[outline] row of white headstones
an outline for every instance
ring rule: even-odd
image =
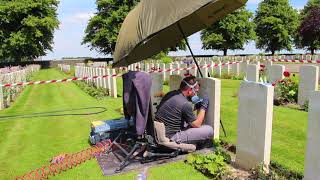
[[[2,74],[0,74],[0,84],[10,84],[22,82],[26,82],[28,76],[35,72],[40,70],[40,65],[29,65],[19,70],[13,72]],[[12,103],[20,92],[22,91],[23,87],[21,86],[9,87],[5,89],[5,87],[0,86],[0,110],[1,110],[11,105],[9,104]]]
[[[79,66],[75,66],[75,77],[89,77],[109,75],[107,78],[90,79],[85,82],[93,82],[96,87],[101,87],[107,89],[111,92],[110,96],[117,98],[116,77],[111,77],[111,75],[122,72],[139,70],[149,72],[160,69],[163,71],[159,73],[162,78],[164,82],[168,80],[168,76],[173,75],[179,75],[183,76],[188,73],[184,70],[176,70],[176,68],[184,68],[188,67],[195,66],[194,64],[189,65],[179,62],[175,62],[168,65],[159,63],[155,64],[150,64],[136,63],[128,67],[125,71],[121,70],[117,70],[108,68],[104,68],[104,66],[97,67]],[[228,62],[223,66],[221,66],[222,62],[218,62],[219,66],[207,68],[202,68],[201,71],[204,77],[208,77],[208,74],[216,74],[219,78],[223,73],[237,75],[244,74],[247,81],[260,82],[261,78],[259,72],[261,68],[259,61],[251,61],[251,65],[248,60],[233,64],[228,64]],[[298,95],[298,104],[304,105],[310,92],[315,89],[318,84],[316,79],[319,79],[319,72],[317,76],[316,70],[315,70],[317,66],[313,65],[302,65],[300,75],[301,75],[300,79]],[[267,81],[271,83],[284,79],[285,65],[274,64],[270,61],[264,61],[266,77]],[[187,71],[191,74],[197,77],[199,74],[197,68]],[[202,61],[204,62],[200,62],[201,66],[207,65],[206,61]],[[167,67],[175,70],[168,72],[166,72]],[[212,61],[207,63],[210,64],[215,64]],[[154,72],[150,74],[154,74]]]
[[[240,86],[239,94],[238,119],[236,153],[236,164],[245,169],[250,169],[255,168],[259,165],[264,164],[266,168],[270,163],[272,130],[273,112],[274,88],[271,84],[267,84],[251,81],[243,81]],[[300,72],[301,80],[311,88],[311,81],[313,81],[313,88],[304,91],[308,91],[307,100],[309,100],[309,107],[307,144],[306,153],[304,179],[318,179],[320,176],[319,166],[320,168],[320,156],[319,152],[320,146],[320,92],[318,91],[318,76],[319,70],[318,66],[306,65],[300,68]],[[205,124],[211,125],[214,130],[214,138],[219,139],[220,118],[221,80],[214,78],[200,78],[200,96],[208,95],[210,104],[208,112],[206,116]],[[170,90],[173,90],[178,88],[183,77],[176,75],[172,75],[169,82]]]
[[[116,75],[116,70],[114,69],[105,68],[93,67],[79,66],[75,66],[75,77],[81,78],[86,77],[88,77],[88,79],[84,81],[87,83],[92,83],[98,88],[103,88],[105,89],[109,92],[109,96],[116,98],[117,98],[117,78],[116,76],[112,77],[112,75]],[[93,79],[94,76],[99,76],[99,78],[95,78]],[[104,76],[107,75],[107,77],[103,78],[101,77]]]
[[[57,66],[60,70],[61,71],[66,72],[70,72],[71,70],[71,65],[65,64],[58,64]]]
[[[236,161],[242,168],[250,169],[262,163],[266,165],[270,164],[272,126],[273,110],[274,87],[270,84],[266,84],[259,82],[259,70],[260,66],[258,62],[255,64],[247,64],[247,81],[243,81],[240,86],[239,97],[238,122],[238,135]],[[320,114],[320,94],[318,91],[319,71],[319,67],[314,65],[301,65],[300,70],[299,97],[299,104],[303,104],[309,99],[309,122],[307,154],[305,165],[305,179],[315,179],[315,177],[320,177],[320,173],[317,168],[320,164],[320,154],[318,153],[320,145],[320,124],[319,120]],[[206,77],[200,79],[201,86],[200,95],[209,95],[211,105],[207,115],[205,123],[211,125],[214,129],[214,138],[219,138],[220,120],[221,81],[219,79]],[[282,65],[274,65],[270,62],[265,64],[271,79],[279,80],[284,78],[283,73],[286,68]],[[99,74],[99,69],[105,69],[92,67],[76,66],[76,76],[81,77],[86,77],[104,75],[109,74]],[[164,79],[162,73],[155,72],[150,74],[153,80],[152,91],[153,96],[161,92]],[[178,89],[181,81],[184,76],[182,72],[173,72],[169,77],[169,82],[170,90]],[[136,64],[128,68],[130,70],[137,66],[140,64]],[[115,74],[114,68],[111,74]],[[148,72],[152,69],[146,69]],[[117,78],[113,78],[115,82]],[[246,61],[244,64],[249,63]],[[175,76],[173,73],[177,73]]]

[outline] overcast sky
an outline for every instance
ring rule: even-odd
[[[59,29],[55,32],[54,36],[54,40],[53,51],[48,53],[46,57],[42,57],[43,60],[60,59],[63,57],[106,57],[106,55],[100,54],[95,51],[90,51],[90,48],[85,45],[80,45],[83,38],[85,29],[89,19],[93,16],[96,10],[95,0],[60,0],[58,11],[58,18],[60,22]],[[200,38],[200,33],[197,33],[189,37],[189,42],[194,53],[198,55],[209,54],[222,54],[222,52],[214,51],[206,51],[201,49],[202,45]],[[251,42],[245,46],[245,50],[237,51],[229,51],[229,54],[241,54],[248,53],[252,54],[255,53],[264,52],[263,51],[256,49],[254,42]],[[290,0],[290,4],[297,9],[302,9],[307,2],[307,0]],[[250,11],[255,12],[258,4],[261,0],[248,0],[247,7]],[[169,53],[172,55],[190,55],[189,51],[178,51],[180,52]],[[295,50],[292,52],[298,53],[305,52],[300,50]]]

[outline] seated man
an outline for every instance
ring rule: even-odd
[[[209,105],[209,101],[208,98],[204,98],[198,107],[198,115],[196,116],[193,112],[193,106],[191,100],[196,95],[199,90],[199,85],[194,76],[190,76],[183,79],[180,85],[179,90],[172,91],[166,94],[163,98],[158,107],[157,111],[155,115],[155,120],[164,123],[166,131],[166,135],[169,139],[178,143],[196,144],[208,139],[213,136],[213,128],[208,125],[202,125],[204,121],[205,115]]]

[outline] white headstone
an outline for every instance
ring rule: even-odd
[[[204,77],[208,77],[208,70],[207,65],[205,61],[204,61],[199,65],[200,67],[201,72],[203,76]]]
[[[102,85],[104,89],[108,89],[107,79],[105,76],[102,80]],[[107,75],[106,70],[105,68],[102,68],[102,76],[103,76]]]
[[[223,64],[222,69],[222,73],[229,75],[230,73],[230,65],[228,60],[227,62],[223,63],[221,64]]]
[[[169,85],[170,91],[177,90],[180,88],[180,84],[183,79],[183,77],[179,75],[172,75],[170,76]]]
[[[111,96],[115,98],[117,98],[117,88],[116,77],[112,77],[111,80]],[[116,73],[115,69],[112,69],[112,75],[115,75]]]
[[[222,72],[222,68],[221,61],[217,61],[217,63],[214,67],[214,68],[213,72],[214,70],[213,74],[218,75],[216,76],[221,77]]]
[[[246,67],[247,71],[246,77],[248,81],[257,82],[259,81],[259,70],[258,65],[252,64],[248,64],[247,69]]]
[[[106,74],[108,75],[106,79],[107,83],[107,89],[109,89],[109,95],[112,96],[111,93],[112,86],[111,85],[111,73],[109,68],[107,69],[106,70]]]
[[[162,68],[161,66],[162,71],[163,81],[166,81],[167,79],[167,74],[169,74],[165,71],[168,70],[166,68],[166,64],[163,63],[161,64]]]
[[[312,65],[301,65],[300,68],[299,73],[300,71],[300,78],[298,94],[298,104],[300,105],[304,105],[307,100],[308,100],[311,93],[318,90],[319,72],[319,67]]]
[[[269,78],[271,83],[273,83],[279,80],[280,80],[284,79],[284,75],[283,74],[285,70],[285,66],[284,65],[280,65],[276,64],[278,65],[272,65],[270,69],[270,76]]]
[[[212,126],[214,131],[214,139],[219,139],[220,121],[220,113],[221,93],[221,80],[214,78],[200,78],[200,83],[201,85],[199,94],[203,97],[204,96],[208,96],[209,100],[209,108],[206,114],[205,119],[205,124],[208,125]]]
[[[253,82],[242,82],[240,86],[239,96],[238,117],[238,132],[236,152],[236,164],[245,169],[250,169],[256,167],[262,163],[267,166],[268,166],[270,162],[271,146],[272,124],[273,112],[273,105],[274,87]]]
[[[270,76],[271,71],[271,69],[270,71],[272,64],[273,66],[273,62],[271,61],[265,61],[265,69],[266,73],[265,71],[267,78],[270,78],[271,74]]]
[[[239,76],[240,71],[239,70],[239,63],[235,63],[231,65],[232,69],[232,74],[236,76]]]
[[[309,107],[308,118],[307,142],[306,152],[304,176],[304,180],[319,180],[320,176],[320,170],[319,172],[320,164],[320,152],[319,154],[320,146],[320,96],[320,92],[312,92],[310,95]]]
[[[170,74],[171,75],[179,75],[180,73],[180,64],[178,63],[171,63],[171,70],[172,70]]]
[[[0,110],[1,110],[5,108],[4,101],[3,88],[4,87],[0,86]],[[1,86],[1,82],[0,84]]]
[[[198,72],[198,68],[197,68],[196,64],[192,63],[193,64],[189,64],[188,67],[189,68],[191,68],[189,71],[190,74],[196,77],[197,77]]]
[[[247,71],[247,66],[249,63],[249,61],[245,60],[244,61],[240,63],[240,72],[245,74]]]

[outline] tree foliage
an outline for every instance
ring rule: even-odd
[[[15,61],[30,60],[46,54],[46,50],[52,50],[53,36],[54,30],[58,27],[59,23],[56,12],[58,4],[58,0],[2,0],[0,3],[0,61]]]
[[[253,16],[253,14],[245,9],[246,8],[242,8],[227,16],[223,19],[215,23],[210,27],[206,29],[201,32],[201,38],[203,45],[203,49],[213,49],[223,51],[225,56],[227,54],[227,50],[243,49],[243,47],[249,40],[253,40],[255,37],[254,26],[255,26],[251,19]]]
[[[315,50],[320,49],[320,0],[310,0],[301,12],[301,23],[298,29],[296,36],[295,43],[298,48],[305,48],[311,51],[311,54],[314,54]]]
[[[135,5],[140,1],[138,0],[96,0],[97,10],[98,11],[95,16],[90,19],[85,31],[85,36],[81,44],[87,44],[92,49],[96,50],[101,53],[106,54],[113,54],[116,44],[118,34],[120,30],[122,24],[125,18],[131,9],[133,9]],[[183,41],[179,43],[178,42],[177,47],[172,47],[163,51],[168,54],[168,51],[185,50],[185,44]]]
[[[85,31],[85,36],[82,43],[84,44],[88,44],[91,49],[94,49],[101,53],[106,54],[112,54],[114,51],[117,39],[117,35],[126,16],[129,12],[138,2],[138,0],[96,0],[97,10],[98,12],[90,19]]]
[[[296,10],[292,8],[287,0],[264,0],[259,4],[254,21],[256,24],[256,31],[257,37],[256,44],[257,48],[261,49],[265,49],[266,52],[272,52],[273,55],[276,51],[287,50],[291,51],[295,32],[297,29],[299,23],[298,18],[298,14]]]
[[[319,7],[320,9],[320,0],[309,0],[302,10],[301,9],[301,13],[300,13],[302,16],[303,17],[307,15],[309,13],[310,9],[317,7]]]

